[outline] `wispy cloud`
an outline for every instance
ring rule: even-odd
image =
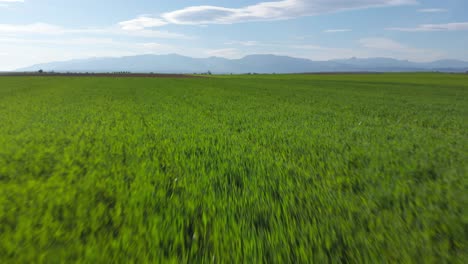
[[[225,58],[236,59],[241,58],[244,54],[240,51],[238,49],[232,48],[226,48],[224,49],[220,49],[206,50],[204,53],[209,56],[221,57]]]
[[[8,4],[17,3],[22,3],[25,1],[23,0],[0,0],[0,8],[4,7],[8,7],[10,5]]]
[[[428,61],[436,59],[440,59],[444,54],[442,52],[428,49],[412,47],[391,39],[378,37],[373,37],[371,38],[364,38],[359,40],[360,45],[370,51],[375,51],[379,54],[387,54],[395,58],[403,58],[410,59],[416,61]]]
[[[132,30],[125,30],[117,26],[105,28],[65,28],[60,26],[44,23],[34,23],[30,24],[0,24],[0,36],[9,36],[32,35],[62,35],[69,34],[100,35],[116,35],[138,37],[156,38],[179,39],[185,39],[189,37],[182,34],[165,31],[161,31],[139,28],[132,28]]]
[[[419,25],[415,27],[397,27],[387,28],[387,30],[397,31],[410,32],[423,32],[444,31],[461,31],[468,30],[468,22],[462,22],[458,23],[454,23],[436,24],[427,24]]]
[[[263,45],[263,44],[257,41],[231,41],[224,43],[227,45],[232,45],[249,46],[258,46]]]
[[[120,22],[119,24],[123,30],[133,30],[131,31],[138,30],[142,30],[146,28],[159,27],[167,24],[169,23],[161,19],[152,18],[147,16],[140,16],[138,18],[126,21]]]
[[[303,45],[294,45],[288,46],[292,49],[303,50],[315,51],[320,52],[324,52],[332,54],[351,54],[353,51],[352,49],[342,48],[331,47],[325,46],[306,44],[301,44]],[[340,55],[341,59],[343,57]]]
[[[26,24],[22,25],[14,24],[0,24],[0,34],[49,34],[47,35],[54,34],[61,34],[65,32],[66,31],[62,28],[58,26],[53,25],[44,23],[35,23],[31,24]]]
[[[325,33],[340,33],[353,31],[350,29],[327,29],[329,30],[324,30]]]
[[[60,61],[74,59],[80,59],[96,57],[114,57],[129,56],[143,54],[164,54],[184,51],[183,47],[178,47],[163,43],[150,42],[128,41],[120,40],[120,38],[70,38],[64,39],[62,35],[57,37],[49,37],[40,39],[30,38],[0,38],[0,50],[2,50],[0,65],[0,70],[11,70],[39,63],[54,61]]]
[[[359,40],[360,43],[363,47],[367,48],[391,51],[396,51],[413,52],[416,50],[411,48],[410,48],[402,44],[391,39],[385,38],[364,38]]]
[[[144,16],[144,23],[140,23],[141,17],[136,19],[122,22],[121,26],[125,27],[137,24],[137,27],[146,27],[145,24],[150,24],[150,27],[164,25],[164,23],[192,25],[217,24],[229,24],[254,21],[265,21],[289,19],[306,16],[313,16],[328,13],[359,9],[396,6],[402,5],[417,4],[417,0],[355,0],[341,1],[319,0],[284,0],[272,2],[263,2],[253,5],[237,8],[230,8],[226,7],[205,5],[188,7],[163,14],[159,17],[152,17]]]
[[[50,38],[36,39],[26,38],[8,37],[6,38],[0,38],[0,42],[3,43],[27,45],[68,45],[72,46],[81,45],[112,45],[118,43],[111,38],[70,38],[66,39],[60,38]]]
[[[423,13],[437,13],[448,12],[448,10],[447,9],[437,8],[428,8],[426,9],[419,9],[418,12]]]
[[[67,39],[59,38],[34,39],[26,38],[0,38],[0,43],[5,44],[27,47],[29,46],[49,48],[56,46],[77,48],[82,47],[91,47],[96,50],[103,50],[101,49],[117,51],[116,50],[127,52],[123,54],[134,54],[158,52],[175,52],[172,46],[165,44],[153,42],[148,42],[122,41],[111,38],[71,38]],[[103,55],[102,51],[100,51],[96,54]]]
[[[104,29],[104,32],[109,34],[118,35],[128,36],[139,37],[154,38],[175,39],[191,39],[195,37],[188,36],[183,34],[166,31],[156,30],[143,29],[139,30],[121,30],[116,28],[113,28],[109,29]]]
[[[327,60],[340,59],[352,57],[368,57],[369,55],[365,50],[353,48],[332,46],[316,44],[293,44],[286,47],[288,48],[284,51],[284,55],[307,58],[312,60],[327,61]]]

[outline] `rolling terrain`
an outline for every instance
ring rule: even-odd
[[[240,59],[228,59],[216,57],[204,58],[194,58],[173,54],[167,55],[144,55],[110,58],[97,58],[40,64],[17,70],[21,71],[37,71],[41,69],[47,71],[68,72],[135,72],[147,73],[151,72],[166,73],[200,73],[210,71],[214,73],[232,73],[236,74],[247,73],[295,73],[318,72],[425,72],[429,71],[452,72],[468,72],[468,62],[456,60],[443,60],[425,63],[417,63],[404,60],[399,60],[387,58],[376,58],[362,59],[354,58],[341,60],[319,61],[283,56],[269,55],[250,55]]]

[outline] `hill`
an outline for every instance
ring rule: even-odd
[[[420,63],[403,60],[399,60],[388,58],[372,58],[360,59],[356,58],[325,61],[315,61],[307,59],[273,55],[251,55],[238,59],[229,59],[217,57],[201,58],[195,58],[173,54],[166,55],[143,55],[112,58],[96,58],[47,63],[34,65],[26,68],[18,69],[18,71],[35,71],[39,70],[65,72],[69,71],[76,72],[116,72],[120,71],[133,72],[185,73],[197,73],[210,71],[214,73],[246,73],[250,72],[261,73],[292,73],[315,72],[410,72],[430,71],[453,72],[466,72],[468,68],[468,62],[456,60],[443,60],[425,63]]]

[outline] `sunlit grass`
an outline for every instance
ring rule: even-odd
[[[0,262],[49,263],[80,261],[88,263],[203,262],[228,263],[380,262],[403,263],[416,262],[427,263],[460,262],[467,257],[467,190],[468,76],[436,74],[382,74],[376,75],[310,75],[226,76],[191,79],[26,77],[0,77]]]

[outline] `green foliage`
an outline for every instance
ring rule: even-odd
[[[145,263],[150,262],[205,263],[340,263],[450,263],[466,261],[468,230],[467,197],[468,76],[436,74],[385,74],[381,75],[294,75],[216,76],[208,78],[181,79],[62,77],[0,77],[0,263],[38,263]]]

